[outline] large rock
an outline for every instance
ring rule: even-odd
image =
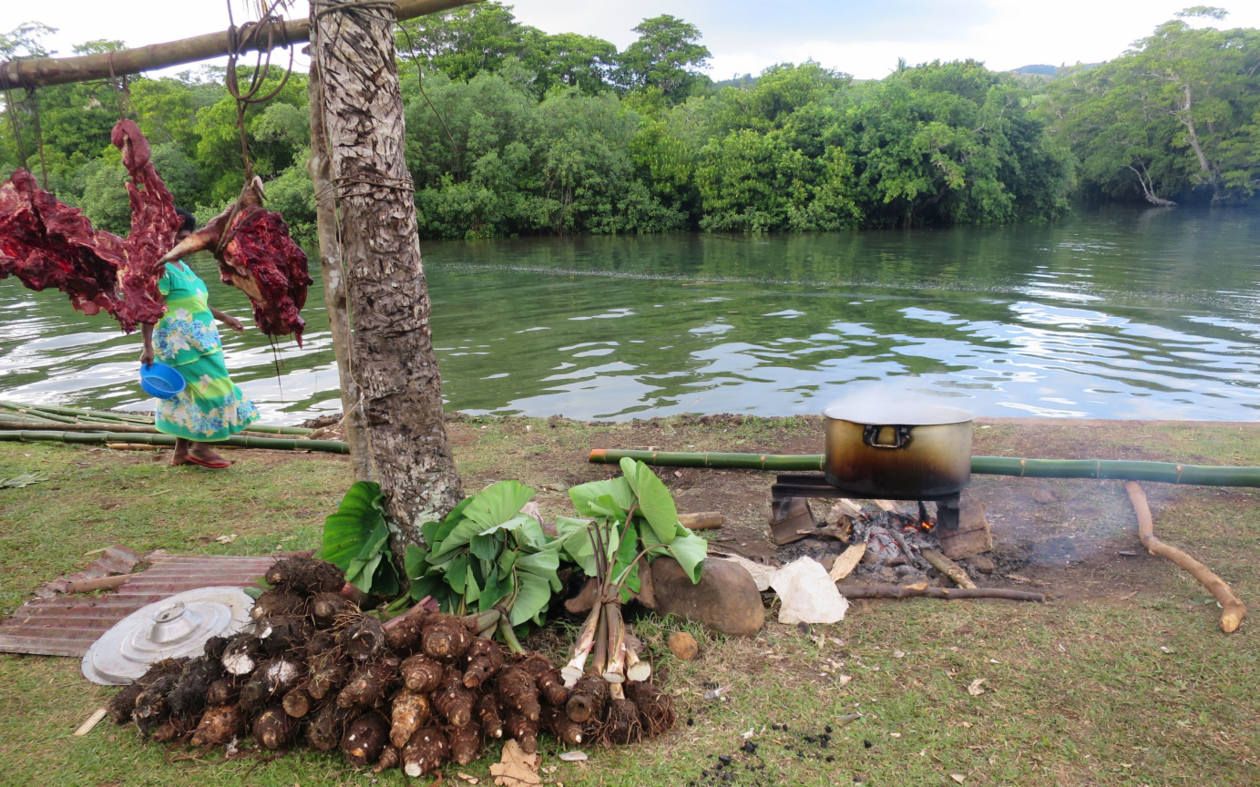
[[[729,635],[754,637],[765,623],[765,611],[755,581],[749,572],[737,564],[728,561],[708,560],[704,563],[701,581],[694,585],[681,566],[672,558],[660,557],[651,564],[651,573],[657,613],[662,616],[672,614],[700,623],[713,632]]]

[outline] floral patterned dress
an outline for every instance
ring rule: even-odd
[[[260,417],[257,409],[232,382],[224,362],[220,338],[208,305],[208,291],[203,281],[180,261],[166,264],[165,274],[159,281],[159,290],[166,298],[167,312],[154,328],[153,343],[156,360],[176,368],[188,382],[185,389],[173,399],[158,399],[156,427],[160,432],[199,442],[220,441],[244,429]]]

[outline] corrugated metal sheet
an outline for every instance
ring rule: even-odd
[[[16,610],[12,616],[0,623],[0,652],[77,657],[82,657],[98,637],[128,615],[146,605],[181,592],[203,587],[224,586],[250,586],[279,558],[295,554],[310,556],[308,551],[257,557],[174,555],[159,552],[145,556],[152,566],[113,592],[96,596],[60,596],[34,599]]]

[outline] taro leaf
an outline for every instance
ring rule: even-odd
[[[534,494],[534,490],[514,480],[508,480],[494,484],[478,493],[463,513],[466,518],[473,520],[480,524],[484,533],[514,517]]]
[[[455,592],[461,595],[465,594],[465,585],[468,569],[469,559],[467,554],[460,554],[454,559],[450,561],[444,569],[447,583]]]
[[[546,578],[551,586],[553,592],[559,593],[563,588],[557,573],[559,566],[559,554],[554,550],[547,550],[531,554],[523,555],[515,561],[515,565],[518,570],[537,575]]]
[[[601,497],[610,496],[618,507],[627,511],[635,505],[635,497],[633,491],[625,478],[611,479],[591,482],[570,488],[569,495],[575,507],[582,516],[590,517],[603,516],[612,516],[613,512],[607,511],[606,507],[596,503]]]
[[[364,593],[370,593],[374,574],[383,557],[383,553],[377,552],[369,558],[355,558],[350,561],[350,565],[346,570],[346,581]]]
[[[326,518],[323,537],[322,559],[333,563],[343,570],[349,571],[351,560],[362,555],[365,547],[379,528],[386,526],[380,505],[380,488],[376,483],[359,481],[353,484],[342,500],[337,512]]]
[[[557,517],[557,528],[562,540],[562,547],[572,560],[578,564],[589,577],[596,577],[598,573],[594,545],[591,538],[590,527],[592,523],[582,520],[572,520],[565,517]],[[610,558],[614,558],[620,545],[619,532],[615,524],[605,519],[595,520],[594,527],[601,527],[609,536],[608,551]]]
[[[404,568],[407,577],[411,580],[418,580],[422,575],[426,568],[425,563],[428,554],[426,550],[421,547],[413,545],[407,545],[404,558]]]
[[[525,571],[516,572],[518,592],[510,613],[510,623],[514,626],[524,623],[537,616],[546,609],[552,593],[548,579]]]
[[[471,502],[473,498],[469,497],[464,499],[454,507],[440,523],[428,523],[422,527],[422,536],[431,549],[436,548],[437,544],[445,539],[463,517],[463,512]],[[426,532],[425,528],[432,526],[431,530]]]
[[[493,560],[497,558],[502,544],[502,540],[492,535],[478,535],[473,537],[469,543],[469,551],[478,558],[484,560]]]
[[[374,573],[372,581],[372,595],[389,598],[397,595],[401,589],[398,579],[397,571],[389,555],[382,553],[384,558],[378,565]]]
[[[470,564],[467,569],[466,578],[466,589],[464,593],[464,598],[466,602],[470,604],[478,600],[481,593],[481,589],[477,581],[473,567]]]
[[[507,575],[511,570],[516,560],[519,556],[519,552],[515,550],[506,550],[499,556],[498,566],[500,574]]]
[[[510,571],[501,576],[494,575],[494,580],[487,582],[478,599],[479,611],[487,611],[504,598],[513,590],[513,577]]]
[[[707,542],[704,538],[690,533],[677,537],[666,547],[695,584],[699,582],[701,575],[703,562],[707,555]]]
[[[673,539],[679,523],[677,511],[673,498],[668,489],[646,464],[623,457],[620,464],[625,478],[638,498],[638,509],[662,543],[669,543]]]
[[[430,568],[423,577],[417,579],[413,578],[410,588],[410,593],[413,600],[419,601],[428,596],[436,599],[445,594],[444,574],[441,570]]]

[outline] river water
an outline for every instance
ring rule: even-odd
[[[448,409],[474,413],[561,415],[577,419],[627,419],[688,412],[772,415],[815,413],[845,393],[874,383],[903,394],[936,396],[981,415],[1230,420],[1255,420],[1260,402],[1260,215],[1256,212],[1165,210],[1092,212],[1047,225],[779,236],[682,235],[423,243],[435,338]],[[107,317],[83,317],[57,292],[33,293],[10,278],[0,283],[0,399],[34,403],[152,409],[137,383],[139,337],[122,335]],[[188,261],[210,286],[212,303],[242,318],[251,330],[225,336],[226,359],[234,378],[274,424],[340,411],[335,364],[318,280],[303,312],[309,325],[302,350],[289,339],[273,346],[254,329],[246,296],[218,282],[213,260],[203,254]]]

